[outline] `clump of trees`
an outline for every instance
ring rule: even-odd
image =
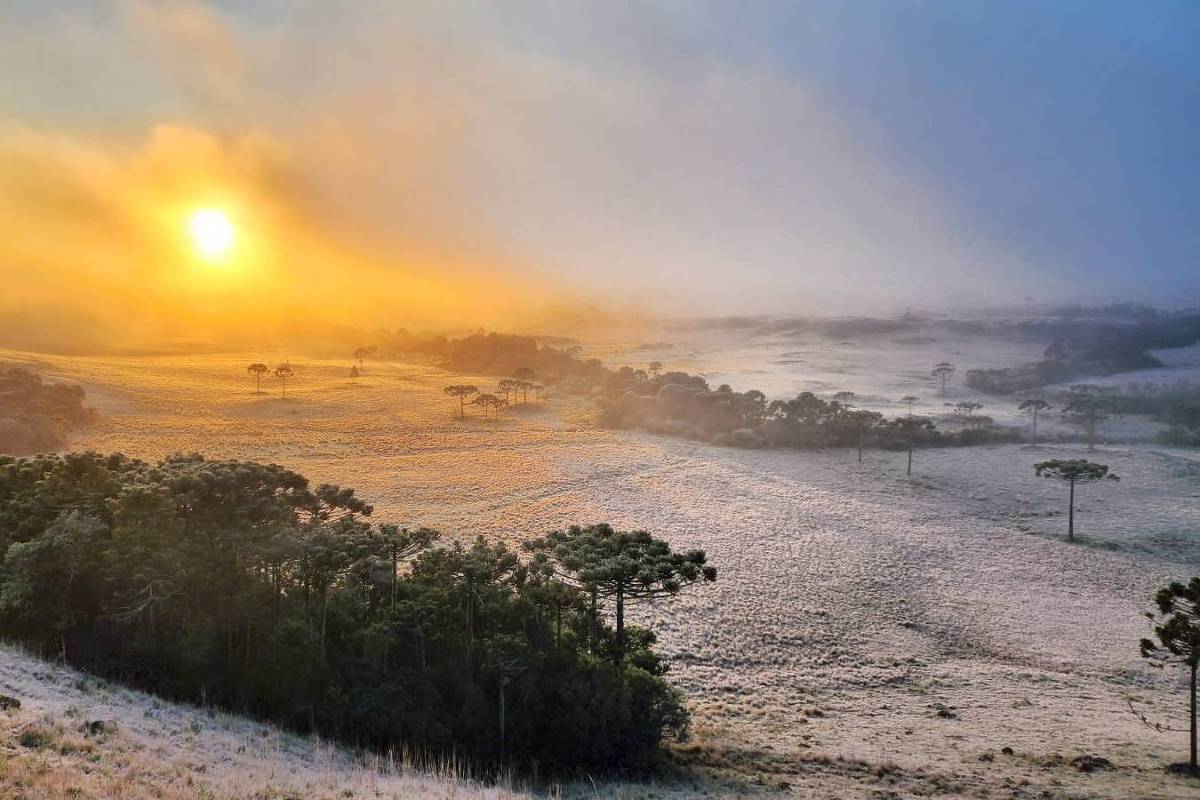
[[[1174,582],[1159,590],[1155,596],[1156,610],[1145,614],[1154,624],[1153,639],[1145,638],[1140,641],[1140,654],[1156,667],[1176,666],[1184,668],[1188,676],[1189,702],[1189,760],[1185,770],[1194,775],[1200,774],[1197,762],[1197,679],[1200,666],[1200,577],[1194,577],[1186,584]],[[1152,725],[1159,730],[1166,730],[1163,725]]]
[[[19,455],[55,450],[65,446],[69,433],[76,427],[87,422],[92,416],[92,411],[84,406],[85,393],[81,386],[46,381],[38,374],[22,367],[0,367],[0,453]]]
[[[346,487],[310,485],[301,475],[279,466],[180,455],[152,464],[118,455],[80,453],[27,459],[0,458],[0,630],[33,648],[59,655],[80,668],[172,698],[208,702],[302,730],[383,749],[402,746],[431,757],[464,756],[476,764],[557,771],[636,770],[653,766],[663,739],[683,735],[689,720],[679,695],[664,679],[667,667],[655,652],[653,632],[626,624],[619,635],[604,613],[649,595],[670,595],[706,569],[702,552],[674,553],[664,542],[638,534],[613,549],[611,560],[594,559],[568,535],[563,550],[539,549],[527,563],[504,544],[479,539],[439,545],[437,532],[372,523],[372,507]],[[637,565],[630,583],[622,583],[629,563]]]
[[[1147,343],[1154,341],[1153,337],[1137,335],[1125,326],[1115,329],[1102,328],[1099,332],[1083,326],[1070,340],[1058,339],[1047,346],[1041,360],[1010,368],[976,369],[967,371],[965,381],[969,387],[988,394],[1005,395],[1034,390],[1047,385],[1075,380],[1085,376],[1102,376],[1126,371],[1162,366],[1162,362],[1148,352],[1147,347],[1163,345]]]
[[[838,399],[826,400],[806,391],[791,399],[770,401],[758,390],[736,392],[726,385],[711,389],[703,378],[680,372],[666,372],[654,378],[641,371],[626,367],[612,372],[598,392],[600,405],[600,424],[615,428],[631,428],[680,436],[726,446],[811,448],[832,447],[853,447],[861,453],[862,447],[874,445],[892,449],[908,449],[910,443],[919,446],[965,445],[1016,440],[1016,430],[991,425],[988,417],[974,417],[972,426],[959,431],[942,431],[925,418],[907,417],[924,421],[902,429],[876,412],[866,412]]]
[[[1108,466],[1082,459],[1066,460],[1053,459],[1034,464],[1035,475],[1059,480],[1069,485],[1068,541],[1074,541],[1075,496],[1076,485],[1096,482],[1104,479],[1116,481],[1120,478],[1111,473]]]

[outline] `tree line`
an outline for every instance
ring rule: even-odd
[[[652,631],[626,623],[626,606],[716,578],[702,551],[678,552],[646,532],[621,532],[604,525],[570,528],[527,543],[524,553],[485,539],[445,542],[436,531],[373,523],[371,506],[346,487],[310,485],[301,475],[276,465],[177,456],[152,464],[116,454],[79,453],[23,459],[0,458],[0,622],[6,635],[86,670],[173,698],[210,703],[302,730],[379,748],[402,747],[434,757],[453,754],[479,765],[548,771],[651,769],[664,741],[685,734],[689,716],[678,692],[668,684]]]
[[[65,445],[68,434],[75,428],[91,419],[92,411],[84,406],[85,393],[81,386],[45,381],[42,376],[23,367],[0,367],[0,453],[27,454],[58,449]]]

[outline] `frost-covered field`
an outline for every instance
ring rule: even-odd
[[[1153,718],[1180,725],[1186,705],[1178,676],[1150,672],[1136,654],[1152,592],[1165,580],[1200,573],[1200,463],[1192,453],[1140,445],[1101,447],[1092,457],[1109,464],[1123,481],[1082,488],[1077,521],[1082,541],[1065,543],[1065,487],[1033,476],[1034,461],[1086,455],[1082,448],[1056,445],[918,451],[912,478],[904,476],[904,455],[869,451],[862,466],[847,452],[741,451],[652,436],[594,430],[584,403],[564,398],[496,420],[456,420],[457,404],[440,393],[444,383],[466,381],[425,365],[373,362],[357,381],[345,376],[350,363],[292,359],[298,372],[286,399],[255,395],[244,364],[283,356],[241,354],[138,358],[37,357],[49,375],[83,383],[102,418],[76,438],[75,446],[155,458],[174,451],[278,461],[317,481],[348,484],[376,503],[379,518],[438,527],[454,535],[484,534],[513,541],[570,523],[600,521],[649,529],[680,547],[703,546],[720,570],[719,582],[637,613],[656,627],[695,715],[696,740],[684,753],[755,782],[813,796],[1195,797],[1200,787],[1163,774],[1164,764],[1185,758],[1186,740],[1146,729],[1128,711],[1129,699]],[[936,347],[908,357],[875,358],[869,371],[879,386],[836,385],[880,397],[911,393],[938,399],[923,365]],[[1108,758],[1114,768],[1085,774],[1069,762],[1084,753]]]

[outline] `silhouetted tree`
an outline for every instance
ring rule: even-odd
[[[600,597],[613,599],[616,613],[616,642],[614,661],[619,664],[624,660],[626,642],[624,616],[626,603],[676,594],[682,587],[700,580],[716,581],[716,569],[706,565],[706,555],[701,549],[674,554],[667,542],[654,538],[646,531],[618,532],[606,523],[584,527],[575,526],[526,543],[524,547],[534,553],[534,565],[544,568],[549,567],[559,579],[571,581],[587,590],[594,603]]]
[[[423,527],[413,531],[394,525],[386,524],[379,526],[378,534],[383,548],[382,556],[389,562],[389,593],[390,609],[395,610],[400,569],[401,564],[426,549],[441,536],[438,531]]]
[[[480,393],[472,400],[473,404],[478,405],[482,408],[485,418],[487,417],[489,408],[498,407],[499,399],[497,396],[491,393]]]
[[[904,403],[907,407],[908,416],[912,416],[913,405],[921,399],[914,395],[906,395],[900,399],[900,402]]]
[[[933,422],[924,417],[910,416],[891,420],[888,424],[891,430],[895,432],[906,444],[907,458],[906,474],[911,476],[915,439],[921,434],[931,432],[934,428]]]
[[[856,392],[848,391],[839,391],[833,395],[833,400],[837,402],[843,407],[848,409],[852,408],[857,398]]]
[[[473,385],[447,385],[443,390],[445,394],[459,398],[460,402],[460,418],[465,418],[465,403],[468,396],[478,394],[478,389]]]
[[[1076,483],[1089,483],[1105,479],[1120,480],[1115,474],[1110,474],[1108,466],[1082,459],[1070,460],[1059,460],[1055,459],[1037,463],[1034,467],[1036,475],[1060,480],[1069,484],[1069,515],[1068,540],[1073,542],[1074,526],[1074,502]]]
[[[527,402],[527,395],[528,389],[532,387],[536,374],[532,368],[526,367],[522,367],[514,371],[513,376],[518,382],[518,387],[522,392],[522,403]]]
[[[933,369],[931,374],[940,380],[941,386],[941,392],[943,396],[946,391],[947,382],[956,370],[955,365],[949,362],[939,362]]]
[[[1037,426],[1039,414],[1053,407],[1046,401],[1040,398],[1033,398],[1022,401],[1017,408],[1022,412],[1031,416],[1032,420],[1032,442],[1037,443]]]
[[[649,375],[656,378],[662,373],[664,366],[662,362],[658,361],[653,361],[648,364]]]
[[[250,364],[246,370],[254,375],[256,382],[256,394],[262,394],[261,387],[261,377],[271,370],[266,364],[257,362]]]
[[[1068,422],[1084,429],[1086,433],[1088,450],[1094,450],[1097,429],[1100,424],[1108,419],[1116,410],[1116,403],[1111,393],[1098,386],[1088,385],[1074,385],[1062,397],[1062,415]]]
[[[864,443],[869,433],[883,423],[883,415],[878,412],[863,410],[853,410],[842,415],[841,424],[845,425],[852,433],[857,450],[857,459],[861,464]]]
[[[956,411],[963,414],[968,417],[973,416],[974,412],[982,408],[983,404],[973,401],[960,401],[954,405]]]
[[[510,400],[511,397],[519,387],[519,382],[512,379],[501,379],[498,383],[498,389],[506,401]]]
[[[286,399],[286,388],[287,380],[295,375],[295,371],[290,365],[290,363],[286,363],[276,366],[274,374],[281,384],[282,397]]]
[[[358,347],[353,353],[353,357],[357,360],[360,371],[363,369],[365,357],[370,354],[371,351],[365,347]]]
[[[1153,612],[1147,612],[1146,616],[1155,622],[1154,633],[1157,642],[1147,638],[1140,641],[1140,654],[1158,668],[1169,664],[1183,666],[1189,673],[1189,769],[1194,774],[1198,772],[1197,757],[1197,675],[1200,664],[1200,577],[1193,577],[1187,585],[1175,581],[1155,594],[1158,616]]]

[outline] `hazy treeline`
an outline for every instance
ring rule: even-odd
[[[626,367],[611,374],[602,387],[600,424],[620,428],[631,428],[686,437],[719,445],[746,447],[781,447],[804,448],[880,446],[889,449],[906,449],[910,446],[937,446],[968,445],[1017,440],[1018,432],[1012,429],[992,426],[989,417],[961,417],[965,427],[954,432],[939,430],[929,418],[916,416],[888,418],[877,412],[855,409],[851,403],[824,399],[806,391],[791,399],[770,401],[758,389],[739,393],[724,385],[713,390],[703,378],[676,371],[654,376]]]
[[[1149,350],[1188,346],[1200,341],[1200,314],[1194,311],[1166,314],[1141,306],[1121,307],[1128,315],[1123,317],[1117,314],[1088,318],[1081,309],[1078,316],[1068,316],[1055,320],[1037,320],[1021,323],[1027,331],[1041,339],[1053,337],[1041,360],[1010,368],[969,370],[966,375],[967,386],[992,394],[1006,395],[1073,380],[1086,376],[1099,376],[1163,365]]]
[[[294,727],[377,747],[402,747],[432,756],[456,755],[480,765],[506,763],[546,770],[604,770],[647,767],[656,759],[662,739],[684,732],[688,718],[678,693],[667,684],[651,631],[623,625],[623,607],[617,606],[619,634],[604,618],[609,595],[601,592],[614,570],[577,563],[549,548],[528,560],[499,543],[439,544],[437,533],[370,523],[371,508],[347,488],[309,485],[302,476],[279,466],[178,456],[156,463],[85,453],[27,459],[0,458],[0,626],[10,636],[96,673],[174,698],[211,703]],[[647,539],[653,560],[631,562],[654,573],[625,585],[626,598],[645,586],[670,594],[685,580],[698,578],[703,552],[673,555],[663,542]],[[571,529],[554,542],[568,548],[579,539],[616,541],[610,529]]]
[[[84,391],[80,386],[46,381],[39,375],[25,368],[11,366],[0,368],[0,453],[19,455],[58,449],[65,445],[67,435],[73,428],[89,419],[91,411],[84,406]]]

